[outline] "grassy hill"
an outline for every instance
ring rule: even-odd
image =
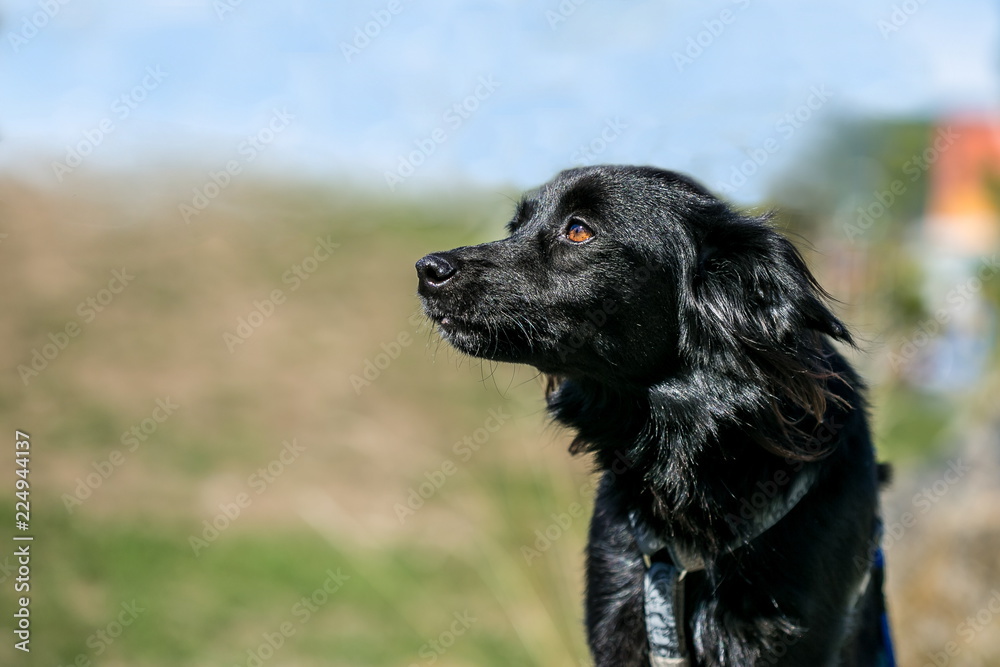
[[[496,237],[513,206],[504,192],[444,192],[410,201],[297,183],[236,181],[185,222],[181,204],[190,204],[201,177],[175,172],[152,175],[77,175],[71,186],[52,191],[8,176],[0,185],[0,268],[4,288],[0,352],[8,372],[0,377],[0,409],[10,434],[16,428],[31,433],[33,651],[28,664],[5,641],[0,647],[0,664],[66,665],[587,665],[581,621],[582,557],[591,493],[589,463],[566,454],[567,436],[544,419],[541,381],[532,370],[463,359],[435,339],[418,313],[413,262],[427,252]],[[912,665],[939,647],[935,628],[954,629],[976,604],[960,596],[946,605],[916,581],[951,571],[950,544],[980,546],[964,581],[987,597],[995,575],[996,515],[978,512],[976,527],[965,532],[943,519],[957,492],[933,505],[940,522],[923,521],[892,548],[909,580],[892,579],[892,606],[902,612],[895,631]],[[897,494],[904,512],[912,485],[943,468],[916,460],[902,467]],[[921,411],[905,396],[877,388],[878,403],[893,404],[893,418],[906,424]],[[984,631],[963,655],[1000,656]],[[12,609],[10,574],[1,568],[3,609]],[[944,548],[934,571],[917,566]],[[8,527],[13,521],[13,502],[4,503]]]

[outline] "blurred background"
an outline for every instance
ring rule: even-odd
[[[998,7],[986,1],[859,0],[809,5],[787,1],[671,2],[414,3],[409,0],[265,3],[237,0],[139,2],[33,0],[1,3],[0,262],[2,285],[0,408],[7,433],[3,469],[0,665],[149,666],[589,665],[582,629],[582,554],[593,488],[587,461],[567,455],[568,436],[544,417],[542,382],[531,369],[466,360],[438,342],[419,314],[413,262],[426,252],[498,238],[519,194],[566,167],[607,162],[652,164],[689,173],[741,208],[780,210],[776,223],[794,238],[862,343],[851,356],[869,382],[879,455],[897,468],[884,502],[890,611],[901,665],[1000,665],[1000,416],[997,327],[1000,291],[1000,55]],[[31,434],[31,654],[13,648],[15,428]]]

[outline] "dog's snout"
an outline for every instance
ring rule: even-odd
[[[416,265],[416,269],[421,282],[425,286],[432,288],[442,287],[457,271],[454,261],[441,254],[430,254],[417,261]]]

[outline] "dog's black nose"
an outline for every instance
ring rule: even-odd
[[[456,266],[443,255],[439,254],[430,254],[417,261],[415,266],[419,277],[422,284],[432,288],[436,288],[441,286],[447,282],[457,271]]]

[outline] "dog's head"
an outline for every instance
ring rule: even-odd
[[[437,324],[444,338],[464,353],[487,359],[530,364],[547,373],[565,377],[592,376],[607,382],[648,385],[698,367],[765,362],[799,354],[802,343],[824,334],[849,341],[846,330],[824,305],[822,292],[793,246],[762,219],[740,215],[684,175],[646,167],[599,166],[567,170],[520,201],[506,239],[427,255],[418,261],[419,291],[427,315]]]

